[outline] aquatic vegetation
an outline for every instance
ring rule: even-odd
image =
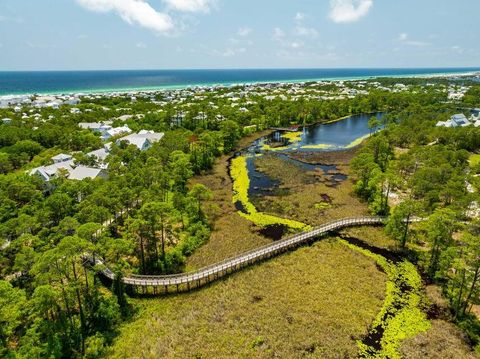
[[[282,151],[292,149],[298,149],[295,147],[289,147],[292,145],[296,143],[301,142],[302,138],[303,132],[299,131],[297,132],[286,132],[282,134],[281,133],[281,138],[285,139],[289,141],[289,146],[272,147],[271,145],[267,144],[263,144],[262,149],[262,150],[267,151]]]
[[[375,260],[387,275],[388,279],[386,286],[386,295],[384,303],[381,310],[372,325],[372,334],[378,334],[381,330],[380,348],[375,348],[364,343],[360,342],[357,343],[360,349],[360,357],[380,359],[380,358],[401,359],[399,349],[403,340],[413,337],[418,334],[426,331],[430,328],[431,324],[422,308],[424,299],[422,292],[422,280],[415,267],[412,263],[405,261],[395,264],[389,261],[384,257],[349,243],[343,239],[339,241],[349,248]]]
[[[295,132],[286,132],[281,135],[281,137],[288,140],[292,143],[300,142],[302,139],[303,132],[299,131]]]
[[[369,133],[368,135],[363,136],[356,139],[346,146],[344,147],[347,149],[352,148],[358,146],[363,143],[366,139],[370,137]]]
[[[336,147],[335,145],[329,144],[317,144],[315,145],[307,145],[299,147],[302,149],[332,149]]]
[[[231,160],[231,176],[233,180],[233,202],[235,203],[240,202],[244,211],[239,211],[239,215],[261,227],[277,224],[285,225],[292,229],[305,230],[311,229],[311,227],[303,223],[270,215],[260,212],[258,212],[254,205],[250,202],[248,195],[248,189],[250,185],[246,160],[244,156],[240,156]]]
[[[273,147],[268,144],[264,144],[262,147],[262,150],[267,151],[281,151],[288,150],[289,148],[288,146],[274,147]]]

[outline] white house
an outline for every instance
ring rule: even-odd
[[[466,127],[471,125],[471,123],[466,117],[464,114],[457,114],[452,116],[449,120],[445,121],[440,121],[435,125],[438,127]]]
[[[89,156],[94,158],[97,163],[98,168],[106,169],[108,166],[106,162],[106,159],[110,152],[111,143],[106,143],[103,148],[92,151],[86,154]]]
[[[105,179],[107,178],[107,174],[104,169],[88,167],[84,166],[78,166],[69,173],[68,179],[73,180],[82,180],[88,178],[92,179],[101,178]]]
[[[1,120],[3,124],[10,124],[12,121],[12,119],[10,118],[4,118]]]
[[[147,150],[156,142],[160,141],[164,137],[164,133],[156,133],[152,131],[143,130],[136,134],[131,134],[123,137],[117,140],[117,144],[120,144],[122,142],[126,142],[135,146],[142,151]]]
[[[132,132],[132,130],[126,125],[124,126],[113,128],[110,125],[110,129],[104,131],[100,131],[102,132],[102,136],[100,137],[104,140],[107,140],[111,138],[112,137],[117,136],[123,134],[128,134]]]
[[[68,174],[74,169],[73,160],[68,160],[66,161],[54,162],[54,164],[46,166],[39,167],[34,169],[30,171],[30,175],[36,175],[40,177],[44,182],[48,182],[52,179],[56,177],[58,173],[63,171]]]
[[[63,172],[68,179],[77,180],[82,180],[86,178],[106,178],[107,174],[103,168],[97,168],[82,166],[75,166],[74,161],[71,155],[64,154],[60,154],[53,157],[52,156],[53,164],[32,169],[28,174],[38,176],[45,182],[49,182]]]
[[[102,122],[94,122],[90,123],[82,122],[78,124],[79,127],[83,129],[88,129],[94,131],[98,131],[107,130],[113,128],[109,125],[105,124]]]
[[[52,158],[53,162],[55,163],[59,163],[72,161],[73,157],[71,155],[65,154],[62,153],[62,154],[57,155],[53,157]]]

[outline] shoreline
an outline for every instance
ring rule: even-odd
[[[281,80],[251,81],[204,83],[198,83],[171,85],[165,85],[138,87],[133,86],[129,87],[86,89],[41,91],[35,92],[22,91],[11,93],[0,93],[0,99],[5,98],[19,96],[28,96],[37,95],[39,96],[84,95],[133,94],[142,92],[149,93],[172,90],[180,90],[193,88],[210,87],[224,87],[229,88],[239,86],[278,84],[284,83],[287,84],[293,84],[309,82],[319,82],[324,81],[331,82],[368,80],[386,78],[441,78],[453,76],[472,76],[480,74],[480,70],[453,70],[450,72],[430,72],[419,74],[413,74],[381,75],[373,76],[369,75],[361,76],[330,77],[314,78],[291,79]]]

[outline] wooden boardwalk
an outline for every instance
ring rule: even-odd
[[[124,284],[133,288],[136,293],[144,294],[157,295],[166,294],[172,292],[182,292],[197,288],[212,282],[220,278],[266,259],[271,258],[310,242],[331,232],[345,228],[358,226],[381,225],[385,224],[385,218],[379,217],[360,217],[358,218],[347,218],[327,223],[310,231],[301,233],[293,236],[255,249],[226,260],[200,269],[193,272],[171,275],[154,275],[148,276],[136,275],[132,275],[122,278]],[[107,267],[101,259],[95,259],[96,264],[103,268],[98,272],[112,281],[116,275]]]

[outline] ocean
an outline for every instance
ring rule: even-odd
[[[276,82],[296,82],[305,81],[362,79],[376,77],[405,77],[479,72],[480,68],[410,68],[408,69],[243,69],[221,70],[135,70],[113,71],[47,71],[25,72],[0,72],[0,95],[37,94],[85,93],[181,88],[192,86],[233,85],[238,84]]]

